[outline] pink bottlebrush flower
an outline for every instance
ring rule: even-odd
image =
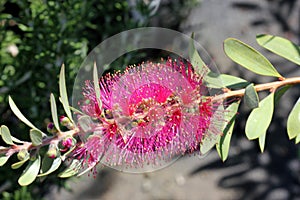
[[[102,107],[98,106],[95,90],[91,81],[87,80],[83,91],[84,101],[80,102],[80,107],[85,114],[99,121],[94,128],[94,133],[80,146],[75,150],[74,156],[86,162],[88,167],[93,166],[100,161],[105,164],[111,166],[118,166],[128,168],[142,168],[146,165],[156,166],[173,159],[174,157],[199,150],[200,144],[202,139],[213,124],[211,120],[216,112],[218,105],[208,97],[208,91],[203,82],[203,74],[196,73],[190,63],[168,59],[165,63],[144,63],[139,66],[135,66],[127,68],[124,73],[117,73],[113,75],[108,74],[99,80],[100,88]],[[219,134],[216,128],[215,134]]]
[[[77,148],[74,150],[73,155],[75,157],[78,159],[84,161],[82,162],[83,166],[85,163],[87,166],[85,167],[89,168],[94,167],[99,161],[99,157],[103,152],[102,147],[103,149],[103,145],[99,136],[95,135],[94,136],[90,136],[85,143],[77,144]]]

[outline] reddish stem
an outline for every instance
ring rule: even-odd
[[[254,87],[257,92],[266,90],[270,90],[274,91],[278,88],[287,85],[291,85],[300,84],[300,77],[295,77],[291,78],[288,78],[273,82],[255,85]],[[243,97],[245,93],[245,89],[235,90],[228,90],[227,88],[226,92],[220,95],[218,95],[212,98],[213,101],[218,101],[223,100],[234,97]]]

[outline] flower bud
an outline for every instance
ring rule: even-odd
[[[58,133],[57,132],[57,130],[52,122],[51,122],[49,123],[48,123],[47,127],[47,131],[52,134]]]
[[[28,155],[29,157],[29,154],[27,150],[25,149],[23,149],[19,151],[17,155],[17,157],[20,161],[24,160]]]
[[[36,154],[32,154],[31,156],[30,154],[30,161],[35,161],[37,158]]]
[[[74,126],[68,117],[64,116],[62,116],[61,115],[60,120],[61,125],[67,127],[69,129],[73,129],[74,127]]]
[[[70,122],[71,124],[71,122],[68,117],[62,116],[60,116],[60,122],[62,126],[67,126]]]
[[[50,145],[48,150],[46,154],[48,157],[53,159],[57,157],[58,153],[58,151],[56,145]]]

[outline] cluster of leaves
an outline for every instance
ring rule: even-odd
[[[300,77],[292,78],[283,77],[275,68],[266,57],[250,46],[236,39],[230,38],[224,41],[224,50],[227,56],[243,67],[259,75],[275,77],[279,80],[266,85],[260,84],[264,87],[254,86],[254,84],[236,77],[225,76],[225,80],[221,74],[221,79],[223,80],[226,87],[230,89],[236,89],[237,86],[246,85],[245,89],[240,91],[243,92],[244,103],[252,110],[246,122],[245,132],[248,139],[251,140],[258,139],[261,152],[264,152],[267,130],[270,125],[274,111],[274,107],[278,102],[281,97],[292,85],[300,83]],[[269,35],[258,35],[256,39],[259,45],[280,56],[300,66],[300,47],[292,42],[281,37]],[[229,113],[226,119],[230,122],[225,127],[223,135],[219,140],[217,144],[217,149],[223,161],[227,159],[232,132],[236,115],[231,113],[236,113],[239,107],[240,101],[238,101],[228,106],[227,110],[234,111]],[[295,104],[288,117],[287,124],[287,132],[289,139],[295,139],[296,144],[300,142],[300,101],[298,100]],[[260,100],[257,94],[258,90],[267,90],[270,92],[267,96]]]
[[[59,123],[59,119],[58,119],[56,102],[53,93],[50,96],[50,102],[52,118],[54,126],[53,131],[49,130],[53,134],[49,136],[30,122],[21,112],[13,101],[11,97],[9,97],[9,105],[15,115],[24,123],[31,128],[29,134],[31,142],[22,141],[11,135],[9,128],[3,124],[0,128],[0,135],[2,139],[9,147],[1,147],[0,152],[6,149],[11,149],[6,154],[0,155],[0,166],[3,166],[13,154],[17,153],[19,161],[11,165],[11,169],[18,169],[26,163],[28,162],[27,166],[18,180],[18,182],[22,187],[30,184],[38,177],[42,177],[50,174],[58,169],[62,162],[73,149],[69,148],[62,156],[59,151],[57,151],[60,142],[65,139],[71,138],[73,144],[69,146],[74,148],[76,141],[73,137],[75,132],[62,132]],[[76,128],[73,120],[68,100],[65,79],[65,71],[64,66],[62,66],[59,78],[59,82],[60,100],[67,116],[69,122],[69,126],[71,130]],[[43,159],[40,158],[42,153],[41,148],[46,145],[49,145],[48,152],[43,155]],[[64,177],[64,172],[59,176]],[[66,123],[61,125],[66,126]]]
[[[53,92],[55,96],[58,96],[57,83],[56,77],[63,62],[68,66],[68,73],[65,75],[69,93],[76,75],[78,68],[89,51],[106,38],[121,31],[145,25],[132,17],[131,12],[132,8],[126,0],[119,0],[115,1],[101,0],[82,1],[80,0],[66,1],[40,0],[34,1],[0,0],[0,72],[0,123],[9,126],[13,134],[27,132],[27,128],[24,124],[20,124],[13,116],[8,106],[8,93],[12,96],[18,105],[24,109],[29,118],[35,123],[36,127],[40,127],[43,132],[49,119],[49,112],[40,112],[48,110],[48,97],[50,92]],[[16,179],[17,177],[10,173],[3,173],[9,170],[5,164],[0,170],[3,175],[0,178],[2,189],[8,191],[8,194],[17,188]],[[43,187],[46,191],[49,185],[39,185],[40,189],[38,195],[42,194]],[[23,140],[30,139],[27,134],[17,134]],[[54,178],[51,184],[61,185],[62,183],[58,181]],[[148,19],[147,12],[143,12],[145,19]],[[22,166],[18,170],[23,171]],[[0,141],[0,145],[5,144]],[[14,158],[8,162],[13,162]],[[59,109],[57,113],[61,113]],[[48,178],[47,182],[51,182]]]
[[[7,102],[6,94],[10,94],[13,96],[22,96],[22,100],[17,103],[30,112],[30,118],[37,122],[39,126],[43,124],[43,119],[46,118],[46,112],[42,117],[38,110],[45,110],[47,107],[47,99],[37,96],[47,96],[51,91],[57,94],[56,82],[55,78],[58,73],[60,67],[63,62],[67,65],[69,69],[67,79],[68,85],[72,83],[80,64],[86,56],[89,50],[106,38],[123,30],[137,27],[144,24],[139,24],[130,17],[130,8],[126,1],[116,1],[112,3],[106,0],[98,1],[52,1],[2,1],[0,6],[3,10],[0,16],[1,43],[0,52],[0,62],[1,70],[0,82],[1,92],[0,103]],[[7,107],[0,107],[0,114],[7,112]],[[26,86],[27,90],[22,89]]]
[[[202,72],[204,67],[207,73],[204,77],[207,86],[213,88],[221,88],[224,92],[224,96],[221,95],[219,99],[225,100],[232,97],[235,101],[227,107],[224,118],[227,123],[224,124],[222,136],[208,139],[212,140],[209,146],[203,144],[203,153],[207,152],[216,143],[216,148],[221,159],[225,161],[228,157],[230,142],[239,106],[242,98],[247,106],[252,110],[247,120],[245,130],[246,135],[249,140],[258,139],[261,152],[264,152],[267,130],[270,125],[273,115],[275,106],[283,94],[293,85],[300,83],[300,77],[287,78],[282,76],[266,57],[252,47],[234,38],[229,38],[224,41],[224,52],[231,60],[243,67],[259,75],[266,76],[275,77],[279,80],[266,84],[257,85],[239,77],[226,74],[217,74],[209,69],[201,58],[194,46],[193,41],[190,45],[189,56],[193,66],[198,66],[198,71]],[[287,39],[281,37],[270,35],[257,35],[256,39],[259,45],[280,56],[300,66],[300,47]],[[287,132],[289,139],[294,139],[297,145],[300,141],[300,96],[288,117],[287,124]],[[259,91],[265,91],[266,89],[269,93],[269,95],[260,100],[258,94]],[[203,142],[208,142],[204,140]]]

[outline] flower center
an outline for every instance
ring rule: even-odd
[[[178,98],[167,88],[163,86],[156,84],[152,83],[143,86],[138,89],[132,94],[130,99],[128,103],[128,112],[127,112],[120,108],[119,104],[115,104],[114,115],[117,124],[125,143],[132,137],[149,138],[159,134],[168,123],[174,122],[174,117],[178,119],[180,118],[180,108]],[[128,115],[124,114],[128,113]]]

